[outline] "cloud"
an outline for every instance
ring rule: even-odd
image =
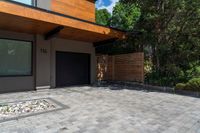
[[[96,6],[98,9],[103,6],[104,6],[104,0],[97,0],[96,5]]]
[[[104,1],[102,0],[98,0],[96,4],[97,5],[97,9],[107,9],[111,14],[113,10],[113,6],[114,8],[116,4],[119,0],[109,0],[110,2],[111,3],[107,6],[104,5]]]

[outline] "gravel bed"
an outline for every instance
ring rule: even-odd
[[[1,118],[17,116],[29,113],[41,112],[44,111],[54,109],[56,108],[55,105],[52,104],[45,99],[41,99],[37,100],[33,100],[20,102],[4,104],[0,104],[0,120]]]

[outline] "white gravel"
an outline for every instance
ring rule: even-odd
[[[48,100],[42,99],[38,99],[40,100],[33,100],[21,102],[11,103],[3,105],[0,104],[0,118],[3,117],[15,116],[23,114],[35,112],[39,112],[47,110],[57,108],[52,104],[47,101]]]

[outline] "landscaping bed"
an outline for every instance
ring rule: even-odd
[[[23,101],[8,103],[4,103],[0,104],[0,121],[12,118],[34,114],[48,111],[56,109],[60,107],[58,106],[50,100],[48,99],[35,99],[33,100]]]

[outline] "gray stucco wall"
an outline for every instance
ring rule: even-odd
[[[39,89],[48,88],[52,88],[56,87],[56,74],[55,70],[56,54],[55,56],[56,51],[62,51],[80,53],[87,53],[91,55],[91,83],[93,83],[96,79],[96,63],[95,48],[94,48],[92,43],[88,43],[84,42],[69,40],[64,39],[56,38],[49,40],[44,40],[44,37],[41,35],[32,35],[20,33],[4,31],[0,30],[0,38],[4,38],[17,39],[22,40],[33,41],[34,48],[33,57],[34,55],[33,62],[33,70],[34,68],[33,76],[19,77],[0,77],[0,93],[3,92],[19,91],[32,90],[36,88]]]
[[[96,79],[96,65],[95,48],[94,48],[92,43],[88,43],[70,40],[62,39],[58,38],[54,38],[54,39],[48,41],[44,40],[42,36],[38,35],[37,36],[37,62],[36,67],[37,65],[36,78],[36,85],[37,89],[50,88],[55,88],[56,86],[56,73],[55,69],[56,65],[56,51],[72,52],[79,53],[87,53],[91,55],[91,79],[91,83],[93,83]],[[45,49],[45,53],[44,51]]]
[[[50,58],[51,58],[50,55],[50,51],[51,53],[50,49],[51,41],[49,40],[44,40],[43,36],[39,35],[37,35],[36,42],[37,46],[36,47],[36,85],[37,89],[44,88],[50,88]],[[44,51],[45,49],[46,51],[46,52]]]
[[[47,10],[51,10],[51,0],[37,0],[37,7],[42,8]]]
[[[91,55],[91,64],[90,62],[91,68],[90,73],[91,81],[89,82],[93,83],[96,79],[96,61],[95,52],[95,48],[94,48],[92,43],[89,43],[77,41],[63,39],[59,39],[57,38],[52,40],[52,45],[51,50],[52,48],[51,57],[51,87],[55,87],[56,85],[56,80],[55,76],[56,74],[55,70],[56,54],[55,56],[56,51],[64,51],[68,52],[83,53],[87,53]]]
[[[20,91],[33,90],[35,88],[34,81],[34,76],[19,76],[17,77],[0,77],[0,93],[5,92]],[[11,32],[0,30],[0,38],[16,39],[19,40],[34,41],[34,36],[32,35],[20,33]],[[35,45],[34,43],[33,45]]]

